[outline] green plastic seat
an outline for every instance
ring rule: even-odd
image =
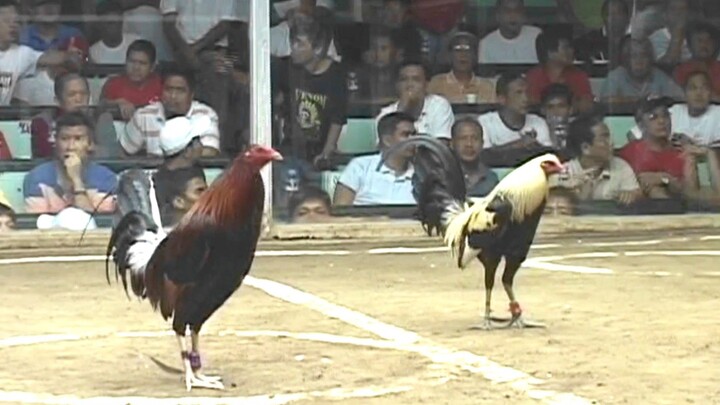
[[[346,154],[357,154],[377,151],[377,141],[374,130],[375,122],[374,118],[349,118],[341,133],[338,142],[338,152]]]
[[[0,188],[5,196],[6,196],[13,209],[17,213],[24,213],[25,211],[23,191],[23,183],[26,172],[5,172],[0,174]]]
[[[0,121],[0,132],[2,132],[9,147],[12,155],[14,159],[30,159],[32,156],[31,137],[30,128],[31,120],[8,120],[6,121]]]

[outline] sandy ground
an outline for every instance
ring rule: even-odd
[[[352,251],[345,256],[257,257],[252,276],[277,281],[417,334],[438,347],[467,351],[544,380],[539,389],[571,394],[601,404],[720,404],[720,323],[716,312],[720,307],[720,240],[701,240],[701,234],[649,243],[626,236],[634,245],[619,246],[619,238],[541,240],[530,256],[535,260],[552,255],[551,263],[601,269],[606,273],[594,274],[523,268],[516,278],[516,293],[528,316],[546,323],[547,329],[476,331],[467,328],[479,321],[483,299],[482,277],[478,267],[464,271],[453,269],[447,252],[368,254],[377,245],[300,246],[304,249],[342,249]],[[301,398],[295,403],[399,404],[537,404],[524,390],[509,383],[492,383],[481,373],[444,364],[399,344],[381,347],[387,339],[299,304],[291,304],[245,284],[206,324],[202,345],[208,373],[222,375],[228,389],[222,392],[197,390],[187,395],[178,375],[160,370],[150,357],[176,368],[180,366],[175,339],[166,333],[170,327],[145,303],[127,299],[119,285],[107,285],[100,262],[0,264],[0,284],[3,288],[0,336],[0,403],[51,403],[52,397],[9,397],[9,392],[96,397],[224,397],[233,404],[231,397],[274,395],[279,404],[283,394],[315,392],[313,399]],[[70,333],[76,339],[10,346],[9,337]],[[493,301],[495,313],[507,313],[507,299],[498,279]],[[323,341],[335,336],[365,338],[366,345]],[[374,388],[375,398],[357,398],[347,392],[364,388]],[[148,336],[117,336],[117,332],[154,332]],[[573,257],[604,251],[608,257]],[[670,256],[667,251],[702,251]],[[328,335],[308,336],[291,334],[323,333]],[[400,392],[382,394],[382,388]],[[436,246],[432,240],[422,246]]]

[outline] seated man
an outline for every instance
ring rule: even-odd
[[[574,113],[573,102],[573,94],[569,87],[563,84],[552,84],[543,91],[541,98],[541,113],[545,120],[548,126],[550,138],[553,144],[557,146],[558,150],[563,151],[566,147],[568,125]]]
[[[27,213],[58,213],[69,208],[76,208],[92,214],[96,209],[101,213],[109,213],[114,210],[115,202],[111,194],[115,190],[117,182],[115,173],[109,169],[91,161],[90,154],[94,147],[93,125],[83,113],[71,112],[63,115],[56,122],[56,138],[55,159],[37,166],[26,175],[24,181],[24,194]]]
[[[551,178],[551,185],[569,189],[573,192],[579,201],[594,200],[614,200],[623,205],[630,205],[639,199],[642,195],[637,179],[630,165],[620,158],[613,156],[613,145],[609,130],[602,117],[595,115],[580,117],[570,124],[567,148],[573,158],[566,164],[567,173],[555,175]]]
[[[712,96],[713,100],[720,101],[720,61],[717,60],[718,51],[720,50],[720,34],[714,26],[706,23],[695,23],[687,28],[687,42],[692,59],[678,65],[674,70],[673,74],[675,79],[678,84],[685,86],[690,76],[695,72],[700,71],[705,72],[711,81]]]
[[[327,222],[332,220],[331,213],[331,203],[329,195],[323,190],[313,186],[307,186],[301,188],[291,196],[288,206],[289,220],[293,223],[312,223]]]
[[[639,105],[636,111],[635,118],[640,128],[642,135],[642,139],[630,142],[619,151],[619,156],[629,163],[636,175],[645,196],[651,198],[694,198],[698,196],[699,187],[697,179],[696,158],[698,147],[689,143],[682,145],[672,145],[671,140],[671,125],[670,114],[668,110],[668,100],[663,98],[645,99]]]
[[[379,27],[371,32],[369,49],[363,62],[357,69],[357,79],[355,84],[350,80],[348,87],[348,94],[353,102],[365,102],[370,101],[384,104],[394,101],[396,96],[395,85],[397,81],[398,63],[402,56],[398,46],[396,37],[391,30],[383,27]]]
[[[538,62],[535,46],[535,41],[541,30],[536,27],[527,24],[527,18],[524,0],[496,0],[496,18],[498,25],[498,29],[488,34],[480,41],[478,62],[482,64],[499,64],[503,63],[526,64]]]
[[[497,174],[490,169],[482,162],[481,157],[483,142],[483,134],[482,127],[474,117],[465,117],[457,120],[452,128],[452,133],[451,146],[459,158],[465,179],[467,195],[473,197],[482,197],[487,195],[499,182]]]
[[[209,119],[210,125],[200,125],[196,134],[203,146],[203,156],[214,156],[219,153],[220,137],[218,126],[218,116],[212,108],[204,104],[194,100],[194,74],[174,67],[170,67],[163,72],[163,86],[161,101],[152,103],[142,108],[137,109],[125,127],[125,131],[119,134],[119,142],[125,152],[130,155],[138,155],[144,153],[153,156],[163,156],[160,140],[160,132],[168,119],[175,116],[186,116],[192,121],[200,120],[204,122]]]
[[[412,205],[416,203],[412,194],[412,185],[411,181],[413,170],[410,161],[412,154],[411,149],[404,153],[397,153],[388,158],[380,169],[377,168],[384,150],[407,138],[415,133],[413,125],[414,118],[403,112],[393,112],[383,116],[378,123],[378,130],[380,134],[380,153],[374,155],[358,157],[352,160],[344,170],[336,186],[334,196],[334,205]]]

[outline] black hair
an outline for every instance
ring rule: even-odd
[[[60,134],[63,128],[82,126],[88,127],[88,135],[92,143],[94,136],[94,124],[92,120],[84,113],[79,111],[74,111],[72,112],[66,112],[59,116],[55,122],[56,133]]]
[[[407,67],[417,67],[421,68],[425,77],[426,81],[430,80],[428,67],[424,63],[419,60],[412,58],[410,58],[402,61],[398,66],[397,73],[399,77],[401,71]]]
[[[453,124],[451,128],[451,138],[455,138],[457,132],[461,126],[466,125],[471,125],[476,126],[479,130],[482,137],[484,133],[482,126],[479,122],[477,118],[473,116],[462,116],[457,118]]]
[[[129,46],[126,53],[126,60],[132,52],[142,52],[146,54],[150,60],[151,64],[155,63],[156,59],[156,49],[153,43],[151,41],[140,39],[132,42]]]
[[[609,7],[611,3],[617,3],[622,5],[627,16],[630,12],[629,6],[625,0],[604,0],[601,7],[601,15],[603,16],[607,16],[609,12]]]
[[[194,73],[190,70],[183,67],[176,63],[169,63],[163,67],[161,75],[163,83],[170,77],[182,77],[186,82],[191,92],[195,92],[195,77]]]
[[[525,74],[518,72],[506,71],[501,73],[497,81],[496,88],[496,95],[501,96],[507,95],[507,92],[511,83],[517,80],[526,79]]]
[[[162,211],[169,210],[174,210],[172,203],[175,197],[183,196],[187,188],[190,181],[195,178],[201,178],[206,182],[206,178],[202,167],[198,165],[191,165],[191,166],[177,169],[169,170],[162,166],[155,173],[154,178],[158,200],[158,203]]]
[[[381,117],[378,123],[378,134],[380,137],[394,134],[397,127],[401,122],[405,122],[414,123],[414,118],[410,115],[406,113],[402,112],[395,112],[387,114]]]
[[[85,85],[89,93],[89,83],[87,78],[78,73],[69,72],[59,76],[55,78],[53,88],[55,96],[59,102],[62,98],[62,95],[65,89],[66,85],[70,82],[74,80],[81,80]]]
[[[593,145],[595,135],[592,130],[595,126],[604,122],[604,118],[602,115],[595,113],[585,115],[581,116],[571,122],[568,127],[567,148],[570,153],[575,157],[581,156],[582,152],[582,148],[584,144]]]
[[[308,39],[314,51],[320,49],[323,56],[327,54],[332,38],[332,30],[329,22],[315,16],[311,16],[295,13],[288,22],[290,26],[290,37],[291,41],[300,36],[306,36]]]
[[[692,46],[691,45],[691,41],[694,35],[706,33],[711,37],[714,42],[715,46],[714,53],[717,54],[718,49],[720,46],[720,41],[718,29],[713,25],[703,21],[698,21],[687,25],[689,26],[686,29],[686,35],[688,47]]]
[[[17,217],[15,211],[9,206],[2,203],[0,203],[0,216],[9,216],[12,221],[15,222],[17,221]],[[0,7],[4,7],[1,4]]]
[[[571,44],[571,38],[559,32],[551,30],[545,30],[536,37],[535,45],[537,56],[540,64],[546,63],[549,57],[549,53],[558,51],[561,41],[564,40]]]
[[[708,82],[712,89],[712,80],[710,76],[706,71],[702,70],[693,70],[693,71],[689,73],[686,77],[684,82],[680,84],[684,87],[682,88],[686,88],[691,78],[692,78],[696,76],[701,76],[705,78]]]
[[[570,106],[572,105],[573,99],[573,93],[571,89],[567,85],[559,83],[554,83],[544,89],[541,94],[541,104],[544,105],[549,101],[553,99],[560,98],[564,98]]]
[[[101,15],[114,14],[123,14],[123,8],[121,4],[116,0],[104,0],[99,3],[96,8],[96,13],[99,17]]]
[[[292,194],[288,200],[288,211],[290,219],[292,220],[296,211],[305,201],[312,200],[321,200],[330,210],[332,206],[329,195],[323,190],[315,186],[308,185],[302,187],[296,192]]]

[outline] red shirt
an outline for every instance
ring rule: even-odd
[[[104,88],[104,97],[109,100],[125,99],[138,107],[144,106],[152,102],[159,100],[162,93],[162,82],[160,76],[156,74],[152,74],[148,79],[144,85],[139,87],[129,80],[126,75],[114,76],[107,81]]]
[[[685,159],[680,151],[673,148],[668,148],[661,151],[653,150],[648,142],[641,140],[637,140],[629,143],[619,151],[618,155],[628,163],[633,169],[636,174],[647,172],[664,172],[680,180],[684,179],[684,173]]]
[[[427,30],[439,34],[447,33],[459,23],[464,13],[464,0],[414,0],[411,5],[411,12],[413,19],[418,25]]]
[[[552,82],[542,65],[529,70],[526,74],[530,99],[534,103],[540,103],[542,92],[549,86],[554,83],[566,84],[572,90],[573,94],[576,99],[592,99],[593,96],[588,74],[577,68],[573,67],[569,67],[565,69],[559,82]]]
[[[705,72],[709,75],[712,85],[714,95],[720,95],[720,62],[714,60],[709,66],[703,62],[697,61],[688,61],[677,66],[674,72],[675,81],[679,84],[684,87],[687,79],[690,74],[699,71]]]
[[[10,160],[12,159],[12,155],[9,146],[6,141],[4,133],[0,132],[0,160]]]

